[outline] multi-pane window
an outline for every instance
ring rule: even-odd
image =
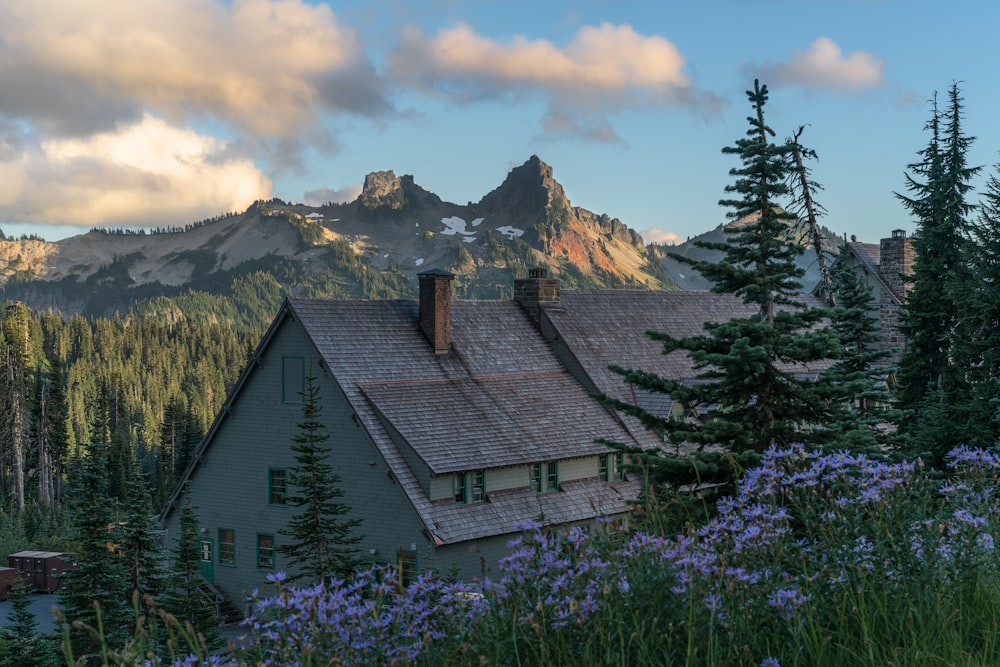
[[[287,356],[282,358],[282,381],[281,394],[283,403],[289,403],[300,404],[303,402],[304,382],[305,377],[304,368],[304,358],[300,356]]]
[[[485,474],[483,470],[476,470],[471,475],[471,499],[473,503],[479,503],[484,502],[486,498],[485,489]]]
[[[485,470],[476,470],[468,472],[458,472],[453,475],[453,489],[455,501],[460,504],[479,503],[487,502],[485,487]]]
[[[232,529],[226,529],[220,528],[218,531],[218,541],[219,545],[218,552],[218,561],[220,565],[235,565],[235,531]]]
[[[624,452],[617,452],[613,454],[600,454],[598,461],[599,475],[600,479],[606,482],[613,482],[624,481],[625,475]]]
[[[558,491],[559,486],[558,473],[558,462],[554,461],[551,461],[546,464],[546,472],[545,489],[547,492]]]
[[[270,505],[287,505],[287,473],[286,469],[280,468],[269,468],[268,473],[268,496]]]
[[[559,491],[558,461],[531,463],[529,469],[529,486],[537,493]]]
[[[618,452],[614,454],[614,464],[613,477],[614,481],[624,481],[625,475],[624,452]]]
[[[275,566],[275,549],[274,536],[271,534],[257,534],[257,568],[263,570],[274,570]]]

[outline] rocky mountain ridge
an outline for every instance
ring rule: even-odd
[[[416,184],[411,175],[397,176],[390,170],[368,174],[362,193],[352,202],[315,207],[274,200],[257,202],[242,213],[226,215],[167,232],[95,231],[50,243],[33,239],[0,241],[0,298],[22,300],[34,307],[91,315],[126,312],[153,299],[176,299],[196,291],[229,297],[244,287],[247,276],[253,276],[254,289],[305,296],[344,298],[395,298],[415,295],[417,272],[434,267],[455,272],[459,298],[509,298],[515,276],[524,275],[530,266],[545,266],[568,287],[638,287],[659,289],[675,287],[639,234],[617,219],[572,206],[549,166],[534,156],[510,172],[502,184],[475,203],[461,205],[447,202]]]

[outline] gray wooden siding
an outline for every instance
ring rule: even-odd
[[[297,422],[301,420],[301,406],[281,402],[281,356],[304,354],[306,368],[316,375],[324,408],[320,417],[331,436],[332,462],[345,490],[344,502],[353,508],[351,516],[362,518],[364,539],[359,546],[359,555],[366,558],[373,549],[377,558],[387,554],[394,558],[398,548],[408,549],[412,546],[422,555],[421,563],[430,564],[432,547],[422,532],[422,526],[407,499],[388,474],[385,464],[362,428],[351,418],[353,413],[336,383],[321,369],[316,352],[297,323],[287,318],[275,333],[257,369],[253,371],[234,402],[231,416],[221,425],[191,479],[192,503],[197,506],[201,530],[215,542],[215,581],[238,605],[253,590],[266,584],[267,573],[256,568],[256,537],[258,533],[274,534],[278,546],[288,539],[278,533],[295,513],[294,508],[268,505],[268,468],[293,466],[295,462],[290,446]],[[229,528],[235,530],[235,567],[218,564],[218,528]],[[172,546],[177,532],[178,510],[168,518],[168,547]],[[276,569],[287,570],[288,564],[280,554],[276,555]]]

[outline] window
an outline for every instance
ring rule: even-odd
[[[287,473],[286,469],[280,468],[269,468],[268,473],[268,503],[271,505],[287,505]]]
[[[417,553],[414,551],[400,551],[398,565],[399,569],[400,584],[405,587],[416,580],[418,570]]]
[[[557,460],[543,463],[532,463],[529,467],[529,486],[538,493],[559,491],[558,464]]]
[[[235,531],[232,529],[226,529],[220,528],[218,531],[218,542],[219,546],[218,553],[218,561],[220,565],[235,565]]]
[[[257,534],[257,568],[263,570],[274,570],[275,566],[275,551],[274,536],[270,534]]]
[[[287,403],[300,404],[303,402],[302,393],[304,390],[304,357],[282,357],[282,402]]]
[[[473,503],[480,503],[484,502],[486,498],[485,493],[485,475],[483,470],[478,470],[473,472],[471,476],[472,490],[471,495]]]
[[[614,454],[614,464],[613,477],[614,481],[625,481],[624,452],[618,452]]]
[[[616,482],[625,480],[624,456],[624,452],[617,452],[613,454],[603,454],[599,455],[599,475],[600,479],[606,482]]]
[[[458,472],[453,475],[453,489],[455,501],[460,504],[473,504],[487,502],[485,487],[485,470],[477,470],[469,472]]]

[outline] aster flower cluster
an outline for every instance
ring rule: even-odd
[[[851,453],[822,453],[791,447],[767,451],[759,467],[746,472],[735,496],[722,499],[712,520],[675,537],[628,532],[610,523],[552,531],[535,522],[522,523],[498,567],[500,579],[469,584],[450,583],[425,575],[404,590],[388,570],[369,570],[329,587],[288,587],[275,575],[278,595],[255,597],[256,613],[247,623],[249,637],[236,659],[265,665],[368,664],[556,664],[659,663],[768,665],[811,664],[810,647],[821,657],[836,654],[831,644],[891,621],[899,605],[941,605],[942,596],[978,594],[984,584],[1000,590],[1000,568],[993,543],[1000,529],[1000,456],[962,447],[950,453],[946,473],[926,472],[919,461],[890,463]],[[776,648],[795,647],[786,655]]]

